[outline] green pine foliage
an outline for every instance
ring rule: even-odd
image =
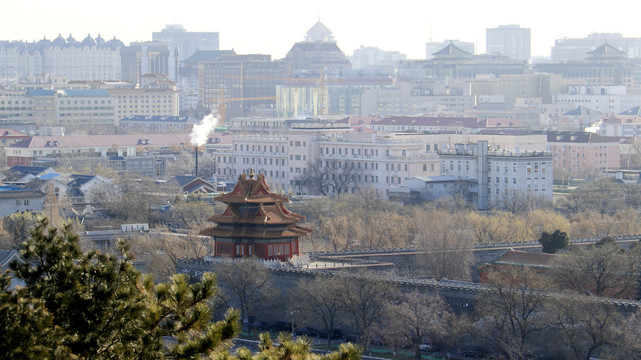
[[[13,263],[11,267],[15,276],[24,280],[27,286],[11,289],[9,272],[0,275],[0,353],[4,359],[237,359],[227,351],[240,331],[238,311],[229,310],[223,320],[213,323],[210,302],[217,291],[215,274],[205,274],[197,283],[190,283],[186,275],[174,275],[168,283],[154,284],[150,276],[143,275],[133,267],[132,258],[124,242],[119,243],[117,256],[94,251],[83,253],[80,248],[78,236],[72,232],[69,225],[61,229],[49,228],[47,219],[41,219],[20,251],[25,263]],[[292,354],[278,353],[271,342],[264,354],[251,355],[252,358],[290,359]],[[361,355],[354,349],[345,349],[339,357],[354,360]],[[304,348],[307,355],[312,356],[308,348]]]
[[[558,250],[567,249],[569,242],[569,238],[566,232],[560,230],[556,230],[551,234],[544,231],[540,237],[539,242],[542,246],[543,253],[548,253],[552,254],[557,252]]]

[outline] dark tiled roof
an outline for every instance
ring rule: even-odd
[[[620,115],[633,116],[637,116],[641,117],[641,107],[639,106],[632,108],[620,113]]]
[[[23,166],[18,165],[10,168],[8,171],[15,174],[16,173],[23,175],[28,174],[37,175],[45,171],[46,170],[50,168],[48,167],[24,166]]]
[[[96,176],[92,175],[84,175],[72,174],[71,176],[71,180],[68,185],[76,187],[79,187],[96,178]]]
[[[84,197],[85,196],[81,189],[76,187],[69,189],[67,194],[69,197],[80,198]]]
[[[455,46],[451,41],[450,44],[444,48],[432,54],[435,57],[459,58],[467,58],[471,57],[471,54]]]
[[[174,179],[180,186],[184,186],[198,178],[194,176],[175,176]]]
[[[290,52],[294,51],[309,52],[316,51],[327,52],[331,52],[342,53],[342,52],[336,43],[332,42],[298,42],[291,48]]]
[[[13,148],[29,148],[30,145],[32,141],[32,137],[25,139],[16,143],[10,146]]]
[[[626,53],[617,49],[611,45],[606,41],[602,45],[591,51],[586,54],[592,57],[625,57]]]
[[[555,256],[554,254],[537,253],[533,252],[517,251],[510,249],[491,263],[495,264],[516,265],[537,266],[541,266],[545,267],[550,265]]]
[[[580,106],[575,109],[563,114],[563,115],[570,116],[579,116],[592,115],[596,115],[601,114],[600,112],[593,110],[583,106]]]
[[[43,198],[45,194],[39,190],[32,190],[20,189],[18,190],[12,190],[0,191],[0,199],[22,199],[26,198],[31,199]]]

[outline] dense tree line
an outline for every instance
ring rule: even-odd
[[[630,295],[635,293],[640,262],[639,247],[623,249],[607,237],[587,248],[573,248],[561,253],[546,271],[517,267],[494,267],[489,270],[489,286],[469,309],[453,309],[438,295],[390,285],[389,274],[365,273],[322,275],[303,279],[289,287],[289,292],[278,293],[273,274],[254,260],[220,263],[217,268],[218,276],[206,275],[197,283],[189,283],[184,275],[169,276],[167,283],[154,284],[149,276],[143,276],[133,268],[132,257],[124,248],[116,255],[81,251],[78,238],[68,225],[62,229],[48,228],[46,220],[40,220],[23,244],[21,253],[26,262],[11,265],[15,276],[24,280],[26,288],[10,289],[8,274],[2,274],[0,297],[0,323],[4,325],[0,349],[9,358],[196,358],[202,354],[218,358],[224,354],[230,341],[238,332],[242,322],[271,316],[285,304],[295,325],[322,326],[330,335],[333,328],[351,329],[363,347],[370,347],[374,338],[396,349],[410,348],[419,359],[421,343],[439,345],[443,351],[456,352],[477,347],[506,359],[521,359],[543,355],[574,359],[588,359],[595,356],[606,359],[631,358],[638,354],[641,331],[638,312],[625,311],[602,298]],[[310,343],[280,336],[278,347],[264,335],[259,357],[268,354],[308,353]],[[343,346],[339,356],[359,356],[356,348]],[[242,350],[235,356],[248,359],[254,356]]]
[[[513,206],[511,212],[507,209],[488,212],[479,212],[462,205],[454,196],[421,205],[404,206],[383,200],[375,191],[362,191],[357,194],[344,195],[333,198],[323,198],[300,204],[289,204],[292,209],[305,215],[310,226],[317,230],[309,241],[309,250],[343,250],[420,245],[425,227],[425,219],[434,219],[432,227],[456,218],[459,238],[469,238],[472,243],[519,242],[538,240],[543,232],[553,233],[556,229],[567,233],[570,238],[597,237],[636,234],[641,233],[641,184],[621,184],[608,179],[599,179],[585,184],[563,197],[555,204],[528,206],[527,202],[534,199],[520,199],[527,206]]]

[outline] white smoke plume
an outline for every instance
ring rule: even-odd
[[[191,133],[190,138],[191,143],[196,146],[202,146],[207,142],[209,135],[214,129],[218,122],[218,118],[210,114],[204,117],[200,123],[195,125],[194,126]]]

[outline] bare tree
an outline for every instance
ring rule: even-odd
[[[344,250],[348,250],[354,247],[355,242],[358,238],[359,219],[353,216],[344,215],[340,216],[321,216],[319,223],[318,234],[334,251]]]
[[[484,337],[486,341],[494,343],[511,359],[526,359],[530,350],[530,340],[534,334],[546,330],[549,326],[549,321],[544,315],[550,288],[549,282],[541,275],[528,269],[513,267],[500,267],[492,270],[488,275],[490,288],[488,293],[483,296],[478,307],[478,313],[481,318],[477,323],[480,336]]]
[[[340,283],[341,299],[344,304],[346,313],[349,314],[354,322],[355,328],[360,337],[360,342],[367,347],[372,336],[375,323],[381,318],[385,308],[385,304],[388,302],[393,291],[389,283],[375,277],[361,273],[356,276],[348,276],[342,277]]]
[[[553,265],[556,279],[563,288],[570,289],[582,294],[603,297],[621,297],[630,298],[634,296],[637,286],[637,278],[639,271],[639,254],[633,251],[626,253],[616,244],[607,243],[601,246],[592,246],[587,248],[573,247],[570,252],[557,255]]]
[[[154,274],[156,278],[161,281],[165,281],[175,274],[178,261],[181,258],[201,258],[207,255],[209,240],[194,233],[184,234],[172,234],[166,231],[161,233],[155,232],[133,237],[130,241],[132,253],[136,256],[137,260],[143,262],[147,272]]]
[[[262,310],[267,309],[275,304],[275,300],[281,295],[273,283],[273,277],[267,268],[257,261],[250,259],[238,259],[228,263],[216,263],[216,273],[219,279],[221,288],[225,295],[224,299],[230,307],[238,307],[241,315],[241,319],[250,321]]]
[[[555,327],[560,330],[564,343],[569,351],[569,357],[578,360],[590,360],[595,352],[605,346],[615,346],[620,343],[621,334],[617,330],[621,325],[623,318],[621,314],[614,305],[600,301],[596,298],[583,296],[561,297],[556,296],[548,313],[554,317]]]
[[[319,194],[326,196],[330,193],[331,187],[331,182],[324,169],[322,166],[322,161],[308,164],[307,172],[300,175],[294,180],[300,192],[303,192],[303,188],[306,187],[310,192]]]
[[[613,335],[616,336],[617,341],[615,346],[608,347],[607,351],[602,351],[602,357],[610,360],[621,359],[636,359],[641,353],[641,311],[637,310],[637,311],[621,321],[614,329]]]
[[[415,242],[425,251],[416,257],[415,266],[426,276],[439,279],[444,277],[451,279],[469,279],[470,275],[471,265],[473,259],[471,251],[472,247],[472,239],[462,225],[464,221],[463,215],[459,213],[451,213],[435,210],[417,210],[413,217],[417,233]]]
[[[414,359],[421,359],[420,345],[426,341],[434,342],[447,335],[449,326],[453,319],[453,315],[450,309],[438,295],[429,295],[413,291],[413,292],[401,294],[398,300],[389,305],[387,313],[387,320],[384,326],[386,328],[388,336],[397,338],[402,342],[398,345],[405,346],[410,346],[414,353]]]
[[[181,222],[185,228],[196,230],[200,229],[208,224],[208,219],[216,213],[214,207],[211,203],[196,199],[189,199],[176,202],[171,208],[172,218]]]
[[[551,202],[547,198],[540,196],[533,196],[523,191],[517,191],[505,197],[500,205],[503,209],[514,214],[522,214],[532,210],[551,207]]]
[[[344,162],[336,160],[327,160],[323,166],[323,161],[308,164],[306,173],[299,176],[295,181],[300,187],[305,186],[309,189],[319,193],[324,196],[335,195],[339,195],[349,193],[351,186],[357,184],[356,177],[360,175],[360,171],[353,166],[353,163]]]
[[[323,324],[327,334],[327,343],[330,344],[334,327],[340,313],[343,309],[344,305],[341,299],[341,293],[340,282],[337,277],[332,276],[330,277],[318,276],[311,280],[304,278],[299,281],[294,291],[290,295],[291,302],[297,305],[305,318],[320,320]]]

